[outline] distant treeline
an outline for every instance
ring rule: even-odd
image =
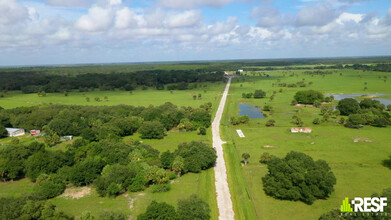
[[[32,71],[22,72],[17,70],[13,71],[8,70],[0,72],[0,90],[7,91],[20,90],[24,93],[49,92],[59,92],[68,91],[76,89],[83,91],[93,88],[95,89],[106,90],[120,89],[130,91],[138,87],[154,87],[158,89],[164,89],[166,84],[173,84],[170,89],[188,89],[188,83],[210,82],[214,82],[223,80],[224,72],[220,71],[209,72],[204,70],[173,70],[169,71],[163,70],[143,71],[123,73],[118,73],[114,72],[109,74],[104,74],[92,73],[80,74],[72,76],[56,74],[49,74],[38,71]]]
[[[380,64],[372,65],[358,64],[354,64],[352,65],[348,65],[344,67],[347,68],[352,68],[356,70],[376,71],[387,72],[391,72],[391,64]]]

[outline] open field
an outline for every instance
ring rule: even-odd
[[[153,89],[143,90],[136,90],[131,92],[123,91],[108,91],[78,92],[70,92],[67,97],[60,93],[50,93],[45,97],[40,97],[36,94],[23,94],[19,92],[10,92],[5,97],[0,99],[0,106],[7,109],[16,107],[53,104],[78,105],[91,105],[95,106],[114,105],[119,105],[121,104],[139,106],[160,105],[166,102],[171,102],[176,105],[181,106],[187,106],[198,107],[202,104],[209,102],[215,103],[219,98],[222,90],[225,84],[221,82],[219,83],[204,83],[208,87],[190,90],[176,90],[171,93],[169,90],[162,90],[162,91]],[[202,94],[202,100],[193,100],[193,95],[197,95]],[[98,96],[102,101],[97,102],[93,99]],[[108,101],[104,101],[104,96],[108,96]],[[88,103],[86,100],[87,97],[91,99]]]
[[[294,107],[289,104],[297,90],[313,89],[328,93],[378,93],[391,94],[391,82],[385,82],[377,77],[386,75],[386,73],[345,70],[338,70],[338,72],[324,77],[305,75],[300,71],[288,71],[299,75],[289,78],[289,73],[284,77],[281,71],[268,71],[272,78],[252,77],[244,79],[237,79],[232,85],[223,122],[223,139],[229,140],[225,147],[225,155],[229,172],[231,192],[233,196],[235,212],[237,219],[316,219],[323,213],[339,206],[344,197],[369,196],[386,188],[390,187],[391,171],[380,163],[391,154],[390,138],[387,134],[391,132],[391,128],[378,128],[366,126],[362,129],[350,129],[335,123],[333,118],[320,125],[313,125],[312,120],[317,117],[321,118],[319,109],[312,107]],[[261,178],[267,173],[267,166],[259,164],[259,158],[263,151],[282,158],[291,150],[305,153],[316,159],[322,159],[328,162],[337,179],[335,190],[327,200],[318,200],[312,205],[307,205],[301,202],[295,202],[278,200],[266,195],[263,190]],[[267,104],[273,107],[273,113],[266,112],[269,118],[263,119],[251,119],[249,124],[235,126],[229,125],[229,118],[238,114],[238,103],[244,103],[262,107]],[[311,127],[314,131],[310,134],[291,134],[289,130],[293,126],[291,116],[296,113],[304,120],[304,127]],[[303,88],[290,88],[284,87],[282,93],[277,92],[281,87],[272,87],[272,83],[278,83],[277,79],[285,83],[294,83],[302,80],[304,77],[306,82],[312,81],[313,85]],[[256,89],[264,89],[267,93],[267,97],[263,99],[245,99],[240,96],[244,92],[252,92]],[[248,165],[242,168],[240,155],[245,152],[250,153],[251,157]],[[270,119],[275,119],[276,127],[266,127],[265,122]],[[235,130],[240,128],[246,137],[240,139]],[[269,101],[268,97],[277,90],[274,101]],[[367,82],[368,91],[363,92],[364,82]],[[274,146],[276,148],[262,148],[266,145]]]

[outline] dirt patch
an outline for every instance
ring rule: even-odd
[[[266,145],[264,145],[263,148],[269,149],[273,149],[278,148],[278,146]]]
[[[314,107],[314,105],[310,104],[297,104],[294,106],[299,107],[304,107],[302,106],[307,107]]]
[[[91,194],[91,188],[89,187],[70,187],[66,189],[63,194],[62,193],[59,197],[75,199],[79,199],[89,195]]]
[[[374,142],[368,138],[362,137],[355,137],[357,138],[353,138],[353,142],[357,143],[358,142],[365,142],[369,143]]]

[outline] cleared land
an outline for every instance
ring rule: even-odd
[[[312,107],[296,107],[289,105],[296,91],[309,89],[313,89],[328,93],[378,93],[391,94],[391,82],[385,82],[378,76],[382,77],[388,73],[345,70],[339,70],[331,75],[324,76],[312,76],[303,74],[304,71],[267,71],[273,77],[252,77],[233,81],[222,124],[223,139],[228,141],[224,152],[228,167],[230,188],[233,199],[235,214],[237,219],[317,219],[321,214],[339,206],[344,197],[369,196],[386,188],[390,187],[391,171],[380,163],[391,154],[390,140],[389,135],[391,128],[378,128],[366,126],[362,129],[350,129],[335,123],[333,118],[320,125],[313,125],[312,120],[317,117],[321,118],[320,109]],[[291,150],[305,153],[316,159],[322,159],[328,162],[337,179],[335,190],[327,200],[318,200],[312,205],[307,205],[301,202],[295,202],[278,200],[266,195],[263,190],[261,178],[267,173],[267,167],[259,163],[260,156],[264,151],[282,158]],[[249,124],[235,126],[229,125],[229,117],[238,115],[238,103],[244,103],[262,107],[266,104],[271,106],[274,110],[272,114],[265,112],[269,116],[265,119],[251,119]],[[289,130],[293,126],[291,116],[296,113],[303,119],[305,127],[311,127],[314,131],[310,134],[291,134]],[[296,83],[304,78],[306,83],[312,81],[313,85],[303,88],[273,87],[272,83],[278,84],[277,80],[286,83]],[[267,97],[263,99],[245,99],[240,96],[244,92],[252,92],[256,89],[264,89],[267,93]],[[245,152],[250,153],[251,157],[248,165],[242,167],[240,155]],[[276,120],[276,127],[266,127],[265,122],[270,119]],[[246,134],[246,138],[241,138],[236,134],[236,129],[241,129]],[[273,101],[268,100],[273,91],[277,92]],[[289,73],[283,76],[283,72],[298,74],[290,78]],[[365,81],[368,89],[363,91]],[[267,145],[274,147],[263,147]],[[282,88],[282,93],[278,92]]]

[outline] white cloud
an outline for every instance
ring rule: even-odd
[[[347,22],[353,22],[357,23],[361,22],[364,17],[364,15],[362,14],[355,14],[349,13],[343,12],[345,13],[342,13],[336,21],[339,24],[343,24]]]
[[[93,2],[93,0],[46,0],[46,4],[54,6],[65,7],[86,7],[92,4]]]
[[[185,11],[181,13],[172,13],[167,16],[165,20],[167,27],[172,28],[189,27],[194,26],[201,23],[202,20],[201,13],[200,11],[188,10],[190,11]]]
[[[179,9],[191,9],[196,8],[201,6],[220,7],[224,5],[226,5],[233,2],[235,0],[158,0],[158,4],[163,6],[165,7]]]
[[[295,16],[295,20],[294,24],[297,26],[323,26],[337,18],[343,12],[341,12],[337,9],[333,8],[331,4],[327,3],[319,3],[315,5],[309,5],[302,8]]]
[[[28,18],[28,9],[24,6],[18,3],[17,0],[0,0],[0,24],[6,24],[4,25],[14,24],[22,21]]]
[[[93,6],[93,7],[89,9],[88,14],[84,15],[76,21],[75,27],[81,30],[89,32],[97,32],[104,31],[110,28],[113,22],[114,16],[114,15],[113,11],[109,8],[102,8],[97,6]]]

